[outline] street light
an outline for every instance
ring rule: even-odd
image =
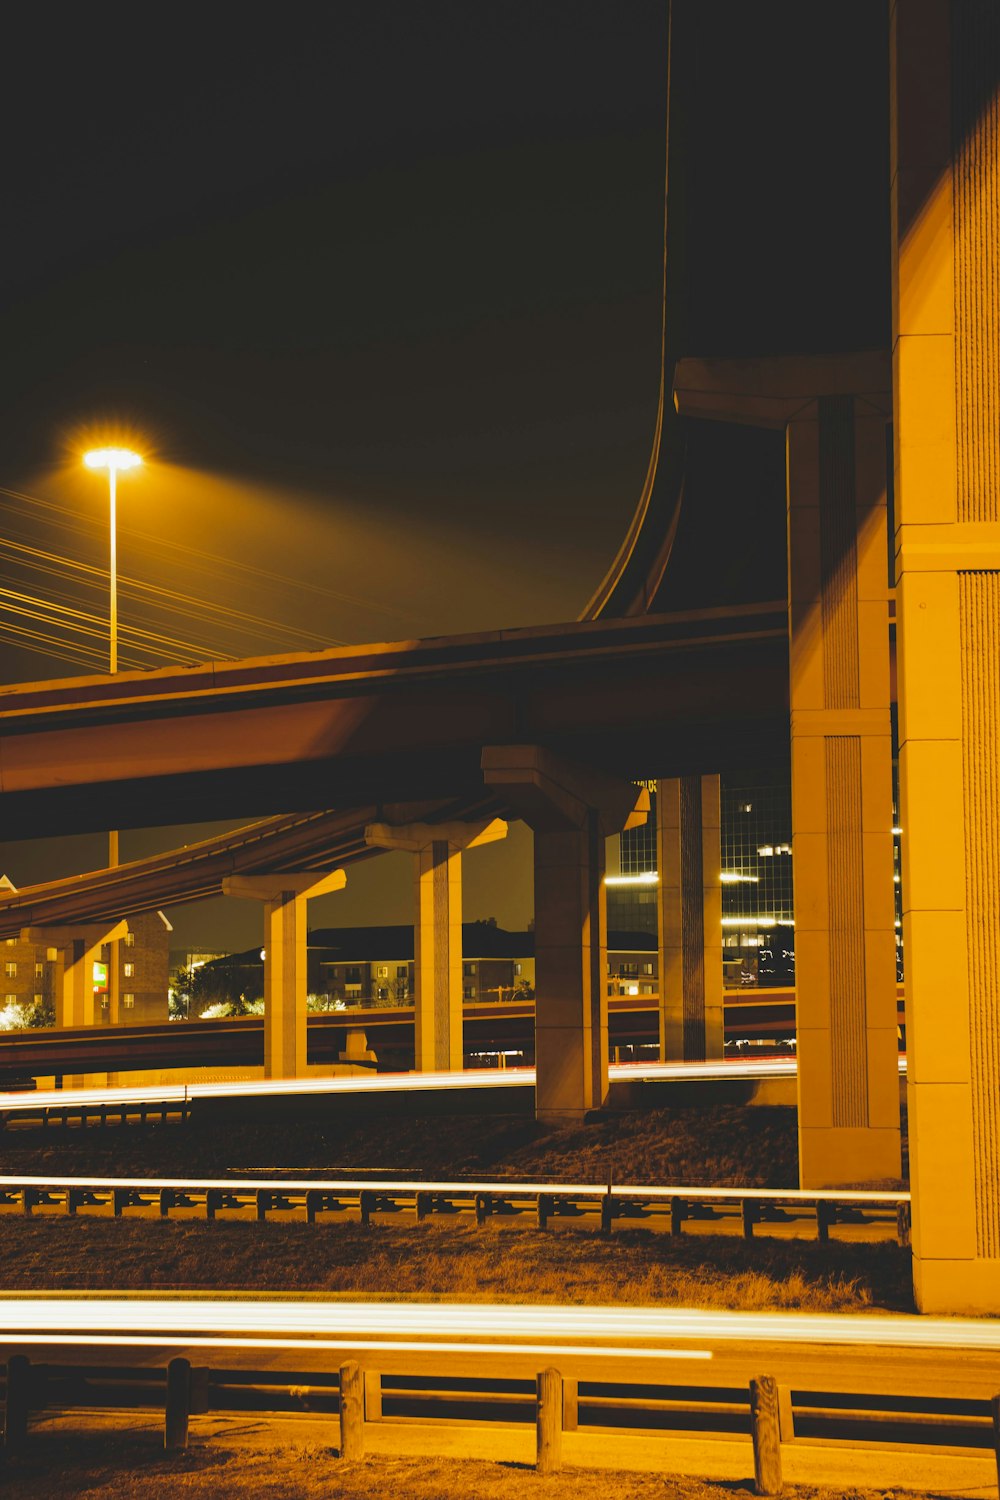
[[[109,626],[109,670],[111,674],[117,673],[117,649],[118,645],[117,612],[116,513],[117,473],[141,466],[142,458],[129,450],[117,448],[106,448],[90,451],[84,455],[84,464],[91,469],[107,469],[109,478],[110,524],[110,558],[109,567],[110,589]]]

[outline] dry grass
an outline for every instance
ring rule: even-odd
[[[79,1130],[10,1130],[0,1140],[0,1158],[5,1172],[155,1176],[214,1176],[243,1171],[322,1173],[385,1171],[453,1177],[487,1175],[606,1182],[610,1171],[618,1182],[787,1187],[797,1182],[796,1111],[788,1107],[679,1106],[601,1118],[568,1131],[551,1131],[526,1116],[483,1116],[341,1119],[237,1116],[213,1118],[210,1127],[197,1124]]]
[[[476,1461],[374,1457],[343,1466],[332,1448],[318,1444],[294,1444],[262,1450],[231,1445],[194,1445],[184,1453],[167,1457],[152,1434],[74,1434],[53,1432],[5,1465],[8,1488],[22,1500],[48,1500],[58,1494],[96,1500],[162,1500],[166,1496],[197,1500],[266,1496],[268,1500],[371,1500],[375,1496],[391,1496],[395,1500],[521,1500],[609,1500],[716,1500],[753,1493],[752,1480],[716,1482],[646,1473],[571,1468],[545,1477],[523,1464]],[[785,1486],[787,1500],[885,1500],[884,1490],[836,1490],[806,1486]]]
[[[681,1305],[738,1309],[912,1310],[908,1254],[893,1244],[860,1244],[691,1236],[673,1237],[644,1230],[621,1230],[608,1240],[584,1229],[565,1227],[551,1231],[470,1223],[327,1224],[87,1219],[24,1219],[13,1215],[0,1217],[0,1244],[6,1290],[261,1290],[359,1296],[451,1297],[456,1299]]]

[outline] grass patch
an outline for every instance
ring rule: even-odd
[[[720,1500],[753,1493],[752,1479],[716,1482],[660,1474],[572,1468],[544,1477],[525,1464],[455,1459],[369,1457],[355,1464],[342,1465],[331,1448],[321,1443],[289,1444],[262,1449],[226,1443],[192,1446],[182,1454],[166,1457],[151,1434],[71,1433],[48,1432],[35,1450],[13,1457],[5,1466],[8,1481],[19,1500],[50,1500],[54,1494],[86,1496],[88,1500],[160,1500],[166,1495],[192,1500],[267,1496],[269,1500],[367,1500],[382,1494],[397,1500],[519,1500],[535,1496],[540,1500],[621,1500]],[[790,1500],[847,1500],[842,1488],[788,1485],[782,1493]],[[851,1489],[848,1500],[884,1500],[884,1489]]]
[[[159,1176],[216,1176],[249,1171],[332,1175],[383,1171],[453,1177],[477,1175],[606,1183],[611,1172],[617,1182],[774,1187],[797,1185],[797,1113],[792,1107],[680,1106],[602,1117],[570,1130],[552,1130],[527,1117],[477,1115],[323,1120],[322,1115],[215,1116],[203,1126],[195,1116],[187,1125],[8,1130],[0,1140],[0,1159],[5,1173]]]
[[[25,1220],[12,1215],[0,1218],[0,1244],[6,1290],[239,1291],[305,1292],[363,1297],[446,1297],[460,1300],[693,1306],[732,1309],[798,1309],[814,1311],[912,1310],[909,1252],[892,1245],[686,1236],[675,1238],[645,1230],[622,1230],[605,1240],[591,1231],[567,1227],[551,1232],[486,1224],[327,1224],[122,1220],[52,1218]]]

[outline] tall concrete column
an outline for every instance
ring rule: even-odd
[[[497,817],[473,823],[452,822],[435,825],[422,823],[369,825],[365,831],[366,843],[377,848],[408,851],[414,854],[415,893],[414,964],[415,988],[415,1067],[419,1072],[462,1071],[464,1009],[462,930],[462,851],[505,837],[508,825]]]
[[[658,781],[657,786],[657,833],[659,889],[660,1060],[705,1060],[724,1056],[721,876],[721,796],[719,775],[694,776]]]
[[[644,823],[650,800],[646,790],[565,761],[536,746],[489,747],[483,754],[484,778],[534,830],[536,1117],[554,1124],[572,1124],[605,1104],[608,1088],[607,961],[605,871],[605,840],[613,833]]]
[[[346,873],[338,869],[323,877],[312,872],[227,877],[222,884],[223,895],[262,901],[264,908],[264,1078],[299,1078],[307,1073],[307,900],[346,887]]]
[[[79,927],[42,927],[22,929],[20,936],[23,942],[55,949],[57,956],[54,983],[56,1026],[66,1028],[84,1028],[94,1026],[97,1020],[94,992],[94,964],[100,961],[103,945],[120,939],[127,931],[127,922],[123,920],[116,923],[95,924]],[[86,1074],[64,1075],[64,1085],[70,1088],[81,1088],[86,1084]],[[91,1080],[96,1083],[105,1083],[107,1075],[103,1074]]]
[[[81,1028],[93,1026],[96,1021],[93,974],[94,964],[101,961],[101,950],[104,944],[123,938],[128,929],[126,920],[115,923],[95,924],[77,927],[35,927],[22,929],[20,936],[22,942],[56,949],[55,994],[56,1026],[63,1028]]]
[[[908,1105],[915,1295],[922,1312],[1000,1313],[1000,580],[1000,11],[992,0],[896,0],[891,12],[893,81],[892,172],[896,546],[904,944],[907,988]]]
[[[675,398],[682,413],[785,429],[787,441],[791,759],[795,922],[800,1182],[806,1188],[895,1179],[901,1171],[899,1118],[892,843],[891,752],[885,425],[888,407],[888,360],[878,353],[845,357],[683,362],[678,369]]]

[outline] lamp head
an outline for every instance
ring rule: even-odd
[[[132,451],[118,448],[106,448],[90,451],[84,455],[84,464],[91,469],[106,469],[116,472],[127,470],[143,464],[141,457]]]

